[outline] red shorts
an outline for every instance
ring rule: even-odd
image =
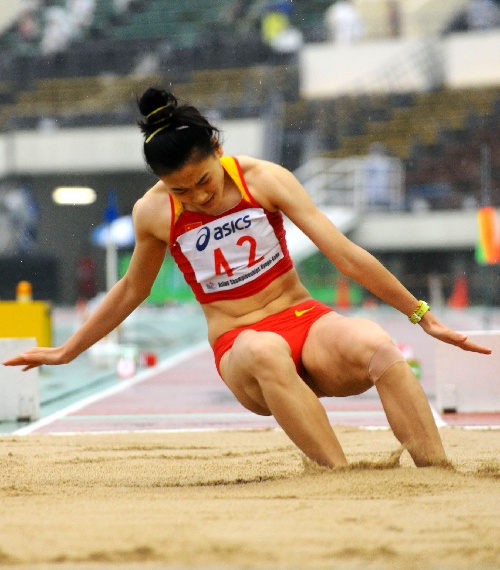
[[[311,327],[319,318],[334,310],[319,301],[312,299],[289,308],[284,311],[270,316],[256,323],[230,330],[219,337],[215,342],[213,348],[216,365],[220,375],[220,361],[222,357],[233,345],[238,335],[245,330],[265,331],[277,333],[287,341],[292,351],[292,357],[298,373],[302,376],[303,370],[301,359],[302,349]]]

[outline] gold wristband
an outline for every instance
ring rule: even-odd
[[[430,306],[424,301],[420,300],[414,312],[408,316],[408,318],[413,324],[417,324],[428,310],[430,310]]]

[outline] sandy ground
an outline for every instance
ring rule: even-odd
[[[415,468],[405,451],[398,460],[398,445],[391,432],[339,427],[335,428],[352,466],[342,470],[322,469],[306,461],[280,430],[218,432],[85,435],[3,436],[0,441],[0,563],[1,567],[50,569],[170,568],[221,568],[292,569],[314,568],[357,569],[500,569],[500,429],[486,431],[442,428],[442,437],[454,468]]]

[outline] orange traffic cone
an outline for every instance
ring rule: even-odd
[[[452,308],[456,308],[461,309],[469,306],[469,297],[467,281],[465,276],[458,276],[455,280],[452,292],[448,302],[448,306]]]
[[[367,295],[364,300],[362,304],[362,307],[368,309],[374,309],[378,307],[378,303],[376,297],[375,297],[371,295]]]
[[[351,307],[350,296],[350,287],[349,280],[344,277],[339,277],[337,280],[337,285],[336,308],[339,309],[347,309]]]

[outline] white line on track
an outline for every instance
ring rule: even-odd
[[[149,379],[154,376],[198,355],[205,351],[210,349],[208,342],[204,341],[171,357],[151,368],[138,373],[134,378],[122,381],[118,384],[108,389],[85,398],[50,415],[15,431],[11,435],[27,435],[57,420],[83,408],[88,405],[125,390],[134,385]],[[142,433],[148,432],[177,433],[196,431],[224,431],[232,428],[226,427],[219,428],[197,428],[154,430],[139,430]],[[431,405],[432,413],[438,428],[445,427],[449,425]],[[500,429],[500,426],[455,426],[470,430],[481,430]],[[358,426],[362,429],[371,430],[383,430],[390,428],[387,426]],[[115,433],[137,433],[138,430],[120,431]],[[69,435],[78,432],[55,433],[55,435]],[[269,429],[269,427],[260,428],[256,427],[243,428],[244,429]],[[114,432],[89,432],[91,434],[110,433]]]
[[[141,372],[129,380],[125,380],[114,386],[108,389],[83,399],[52,414],[15,431],[12,435],[27,435],[61,418],[81,409],[90,404],[120,392],[134,385],[144,381],[162,372],[171,368],[184,361],[194,357],[210,348],[208,342],[204,342],[185,350],[151,368]]]

